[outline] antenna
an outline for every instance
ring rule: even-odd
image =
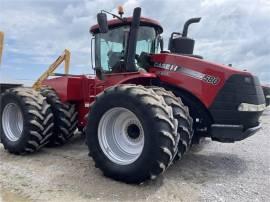
[[[118,6],[118,14],[120,15],[121,19],[124,13],[124,11],[123,6]]]

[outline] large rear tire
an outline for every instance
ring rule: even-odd
[[[17,87],[17,88],[9,89],[0,96],[0,113],[1,119],[0,130],[1,134],[0,135],[1,141],[5,149],[11,153],[18,154],[31,153],[37,151],[45,145],[52,134],[53,124],[53,116],[49,105],[44,97],[38,92],[30,88]]]
[[[188,107],[184,105],[181,99],[182,98],[177,97],[170,91],[168,91],[161,87],[153,86],[148,87],[152,89],[153,89],[157,94],[163,97],[167,105],[171,106],[172,107],[173,113],[174,118],[177,119],[178,123],[178,127],[177,131],[179,134],[180,138],[178,146],[178,151],[176,156],[174,160],[179,160],[189,149],[191,145],[191,141],[193,136],[193,120],[189,114],[189,112]]]
[[[47,146],[51,147],[65,144],[67,141],[73,137],[75,132],[77,128],[78,121],[77,116],[77,112],[74,104],[66,103],[62,103],[59,97],[55,91],[52,88],[48,87],[43,87],[40,91],[43,96],[46,97],[47,102],[51,105],[52,110],[54,118],[54,125],[53,134],[50,138],[48,143]]]
[[[162,97],[157,95],[152,89],[148,89],[142,86],[127,84],[109,88],[97,97],[95,102],[91,108],[88,120],[88,124],[86,130],[86,137],[90,153],[94,160],[97,167],[101,169],[105,176],[128,183],[140,183],[148,179],[154,179],[168,168],[177,152],[175,149],[179,140],[179,136],[177,132],[177,120],[173,119],[172,109],[165,102]]]

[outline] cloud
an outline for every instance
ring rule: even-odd
[[[0,30],[5,31],[6,36],[3,63],[2,68],[6,71],[0,70],[1,75],[11,72],[16,72],[13,79],[28,78],[33,80],[44,71],[66,47],[72,51],[71,69],[72,73],[91,73],[90,46],[91,36],[89,32],[90,26],[96,23],[96,15],[99,10],[104,9],[115,12],[117,6],[122,4],[127,15],[132,14],[133,7],[142,6],[142,15],[159,20],[164,28],[164,38],[167,39],[172,31],[181,31],[184,23],[188,18],[193,17],[201,16],[202,20],[200,24],[192,25],[190,29],[189,35],[196,39],[196,53],[204,56],[205,59],[224,64],[231,64],[241,69],[247,69],[258,75],[263,82],[270,82],[270,76],[269,63],[270,53],[269,49],[270,45],[270,4],[268,0],[253,0],[255,1],[243,0],[239,1],[233,0],[193,0],[187,1],[181,0],[171,0],[167,1],[161,0],[130,0],[126,1],[120,0],[60,0],[56,1],[50,0],[1,0],[0,26]]]

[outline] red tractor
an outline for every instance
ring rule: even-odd
[[[265,97],[266,102],[266,106],[269,106],[270,104],[270,86],[268,85],[264,85],[262,86]]]
[[[188,28],[191,23],[199,22],[200,18],[195,18],[186,22],[183,33],[172,33],[169,43],[169,51],[163,51],[162,27],[157,21],[141,17],[141,8],[135,8],[132,17],[122,17],[122,11],[119,16],[110,13],[115,19],[107,21],[107,11],[103,11],[97,15],[98,25],[91,27],[90,31],[93,36],[94,46],[94,68],[97,75],[67,75],[45,80],[42,87],[39,91],[29,88],[19,87],[6,90],[1,96],[1,142],[9,152],[16,154],[22,154],[36,151],[46,145],[52,146],[63,144],[71,138],[77,128],[86,133],[86,142],[89,148],[89,155],[94,159],[96,166],[101,169],[106,176],[129,183],[140,183],[148,179],[153,179],[162,173],[176,160],[181,158],[191,145],[199,142],[201,137],[209,137],[216,141],[223,142],[233,142],[242,140],[252,135],[261,128],[259,119],[265,107],[265,100],[262,88],[257,77],[245,71],[241,71],[228,66],[207,62],[199,56],[193,54],[194,40],[187,37]]]

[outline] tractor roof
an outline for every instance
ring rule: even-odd
[[[141,17],[140,21],[140,25],[143,26],[150,26],[155,28],[158,32],[158,33],[162,33],[163,31],[163,29],[159,22],[155,20],[143,17]],[[128,17],[126,18],[122,18],[125,20],[124,22],[118,19],[116,19],[108,20],[109,29],[122,26],[125,25],[131,25],[132,19],[132,17]],[[94,34],[99,33],[99,25],[97,24],[90,28],[90,32]]]

